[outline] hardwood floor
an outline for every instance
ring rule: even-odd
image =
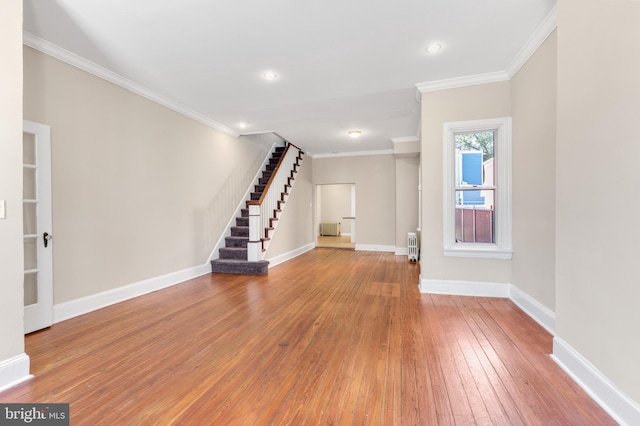
[[[268,276],[208,275],[63,322],[26,337],[26,353],[31,356],[33,380],[0,394],[1,402],[70,402],[71,425],[171,424],[184,425],[322,425],[326,424],[381,425],[491,424],[502,425],[592,425],[615,424],[550,358],[552,337],[508,300],[428,295],[418,293],[419,266],[392,254],[341,250],[317,249],[271,269]]]
[[[351,242],[351,236],[318,236],[317,239],[316,247],[321,248],[331,248],[346,249],[355,250],[355,243]]]

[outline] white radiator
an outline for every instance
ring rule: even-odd
[[[418,241],[416,233],[408,233],[408,257],[409,261],[416,262],[418,261]]]
[[[340,234],[340,224],[339,222],[337,223],[320,223],[320,235],[325,236],[339,236]]]

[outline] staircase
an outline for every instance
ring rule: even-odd
[[[241,215],[236,218],[236,224],[230,228],[231,235],[225,238],[225,247],[219,248],[219,259],[211,260],[212,273],[243,274],[263,275],[268,273],[268,260],[248,261],[248,246],[250,238],[249,217],[249,205],[257,203],[263,198],[263,193],[270,184],[273,174],[277,171],[283,155],[286,151],[287,147],[276,147],[258,182],[254,187],[254,191],[250,193],[250,198],[246,203],[246,208],[241,209]],[[260,238],[262,252],[265,250],[275,225],[264,230],[264,237]],[[278,207],[284,203],[291,189],[291,185],[285,185]],[[301,157],[301,153],[288,179],[293,180]],[[275,223],[278,219],[280,209],[274,211],[269,223]]]

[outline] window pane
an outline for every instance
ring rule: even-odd
[[[24,306],[28,306],[34,304],[38,302],[38,290],[37,285],[38,273],[31,273],[29,274],[25,274],[24,279]]]
[[[455,179],[456,195],[455,199],[456,207],[456,242],[495,243],[494,220],[495,190],[489,189],[470,189],[475,187],[494,186],[495,182],[494,163],[494,143],[495,135],[494,131],[484,132],[460,133],[455,134]]]
[[[23,203],[23,232],[25,235],[36,234],[37,232],[37,205],[34,203]]]
[[[24,270],[30,270],[37,269],[37,242],[38,244],[37,238],[24,238]]]
[[[467,133],[458,133],[454,135],[455,139],[455,187],[473,186],[475,185],[482,186],[493,186],[495,181],[494,166],[494,146],[495,132],[491,131],[489,132]],[[479,199],[480,193],[470,193],[465,201],[469,205],[485,204]]]
[[[23,131],[23,163],[25,164],[36,165],[36,145],[35,134],[25,133]]]
[[[455,228],[455,234],[456,242],[495,243],[495,220],[493,201],[495,194],[494,190],[471,190],[467,191],[456,191]],[[492,203],[482,204],[464,204],[469,197],[481,197],[485,203],[490,199]]]
[[[32,168],[23,168],[23,199],[36,199],[36,170]]]

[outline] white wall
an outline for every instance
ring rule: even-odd
[[[422,94],[422,136],[421,140],[422,186],[421,279],[470,281],[496,283],[511,283],[511,260],[447,257],[443,256],[443,123],[461,121],[511,116],[511,106],[510,81],[459,88],[430,92]]]
[[[556,99],[557,35],[555,30],[513,78],[511,84],[513,131],[512,153],[513,157],[513,246],[514,252],[512,264],[513,284],[549,309],[555,312],[555,197]]]
[[[419,166],[420,158],[416,156],[407,158],[396,158],[396,198],[395,202],[396,206],[396,248],[403,249],[407,248],[407,234],[410,232],[416,233],[418,225],[418,188]]]
[[[25,65],[24,115],[26,119],[52,126],[52,175],[53,227],[56,240],[54,254],[54,303],[58,304],[167,274],[206,264],[206,260],[266,153],[266,148],[245,138],[233,138],[94,76],[30,48],[24,47]]]
[[[6,205],[6,218],[0,220],[0,388],[25,377],[29,369],[28,358],[24,359],[21,371],[16,368],[15,359],[24,353],[23,294],[23,251],[22,228],[22,75],[22,0],[5,0],[0,3],[0,56],[2,60],[0,75],[0,198]]]
[[[315,238],[313,231],[313,186],[311,181],[313,165],[313,159],[304,155],[291,192],[288,198],[274,235],[266,253],[264,257],[268,260],[288,253],[314,244]]]
[[[395,245],[395,160],[393,154],[383,155],[353,156],[341,157],[317,158],[313,160],[313,185],[348,183],[356,183],[356,245],[374,246],[393,249]]]
[[[322,185],[318,187],[320,211],[319,222],[337,222],[341,223],[341,234],[351,234],[351,220],[342,218],[351,216],[352,199],[352,184],[333,184],[331,185]]]
[[[640,240],[639,201],[640,175],[637,164],[640,154],[640,138],[638,130],[638,115],[640,111],[640,62],[638,54],[640,43],[640,2],[630,1],[564,0],[559,2],[558,21],[558,88],[556,228],[556,298],[557,334],[612,381],[619,389],[640,403],[640,263],[638,259],[638,244]]]

